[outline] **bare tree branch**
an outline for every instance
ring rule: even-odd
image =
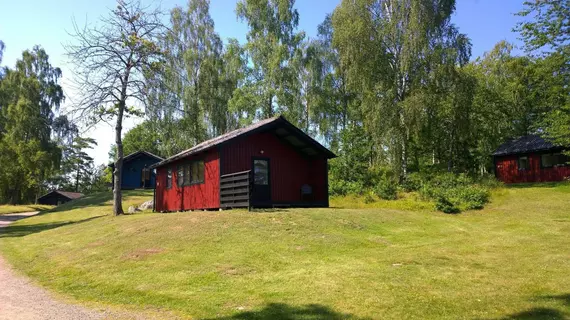
[[[124,116],[135,115],[143,112],[126,106],[128,102],[146,104],[144,70],[152,68],[162,53],[156,44],[158,38],[164,29],[161,19],[162,14],[159,10],[141,6],[139,0],[118,0],[116,8],[112,10],[107,17],[101,17],[95,26],[84,25],[81,29],[73,19],[73,30],[70,34],[76,41],[63,46],[75,67],[73,88],[80,97],[74,104],[73,109],[79,118],[93,125],[116,118],[115,131],[115,139],[117,150],[117,157],[115,165],[114,204],[114,215],[122,214],[121,178],[123,157],[122,134],[122,124]]]

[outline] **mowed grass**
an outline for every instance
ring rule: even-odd
[[[53,208],[53,206],[45,205],[37,205],[33,204],[31,205],[0,205],[0,215],[10,213],[22,213],[27,212],[44,211]]]
[[[53,212],[20,221],[0,233],[0,250],[15,267],[47,287],[82,301],[175,312],[184,317],[203,319],[564,319],[570,318],[570,184],[506,188],[494,195],[492,203],[484,210],[451,215],[435,212],[431,209],[401,210],[379,208],[365,209],[301,209],[256,211],[190,212],[165,214],[145,213],[116,217],[110,216],[110,194],[93,196],[59,207]],[[127,192],[127,204],[141,203],[153,195],[145,192]]]

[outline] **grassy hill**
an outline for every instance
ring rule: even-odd
[[[299,209],[249,212],[245,211],[193,212],[162,214],[148,212],[118,217],[111,217],[110,193],[91,196],[60,206],[54,211],[20,221],[0,233],[0,251],[15,267],[47,287],[81,301],[173,311],[183,316],[210,319],[399,319],[403,318],[442,319],[474,318],[483,319],[562,319],[570,316],[570,184],[549,184],[507,188],[494,195],[492,203],[483,210],[448,216],[428,209],[402,210],[381,208],[361,209]],[[126,193],[126,206],[152,198],[152,192],[136,191]]]

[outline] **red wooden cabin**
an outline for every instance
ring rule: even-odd
[[[507,141],[500,146],[493,154],[495,166],[495,176],[500,180],[506,183],[540,182],[557,181],[561,181],[570,177],[570,167],[568,163],[570,159],[562,153],[566,148],[555,145],[537,135],[529,135]]]
[[[250,126],[230,132],[199,144],[194,147],[169,158],[153,166],[156,170],[155,210],[160,212],[202,209],[268,207],[281,206],[328,207],[328,177],[327,160],[336,157],[333,153],[282,117],[280,116],[261,121]]]

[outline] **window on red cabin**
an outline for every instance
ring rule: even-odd
[[[554,167],[563,166],[567,164],[569,160],[567,156],[565,154],[559,153],[552,153],[550,154],[545,154],[541,155],[541,167],[544,168],[550,168]]]
[[[526,156],[522,156],[518,158],[518,170],[528,170],[529,168],[529,164],[528,157]]]
[[[173,169],[169,168],[167,170],[167,178],[166,185],[167,189],[173,188],[172,187],[172,170]]]
[[[269,180],[268,161],[266,160],[254,160],[254,183],[257,185],[267,185],[269,184]]]
[[[202,161],[193,161],[191,165],[191,174],[192,178],[191,183],[194,184],[199,184],[204,182],[204,162]]]
[[[184,165],[184,185],[190,185],[191,183],[191,172],[190,163],[189,165],[188,163]]]
[[[182,165],[178,165],[177,168],[177,186],[179,186],[180,187],[184,185],[183,183],[184,179],[184,174],[183,167]]]

